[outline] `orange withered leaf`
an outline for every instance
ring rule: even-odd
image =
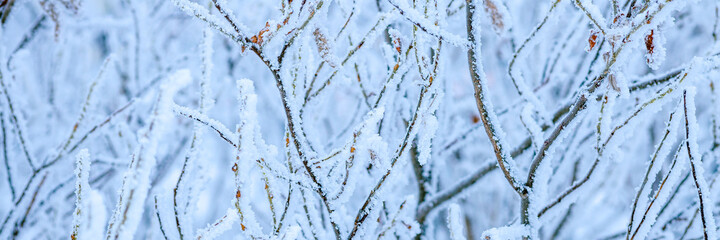
[[[654,45],[653,41],[654,37],[654,30],[651,29],[650,33],[645,37],[645,44],[648,54],[653,54],[654,50]]]
[[[597,43],[598,37],[598,32],[593,30],[591,33],[590,37],[588,39],[588,46],[587,51],[591,51]]]
[[[403,52],[402,51],[402,43],[400,39],[401,38],[394,38],[393,41],[393,45],[395,46],[395,50],[399,53]]]

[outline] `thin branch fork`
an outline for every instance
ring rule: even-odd
[[[225,126],[218,122],[211,119],[205,115],[199,112],[192,113],[189,108],[180,106],[176,104],[173,108],[173,111],[177,114],[188,118],[198,122],[209,127],[218,133],[219,137],[230,144],[236,149],[239,145],[231,139],[239,139],[236,135]]]
[[[438,206],[441,205],[459,194],[463,191],[467,189],[479,180],[490,172],[497,168],[497,164],[494,162],[492,162],[482,167],[468,177],[455,184],[455,185],[420,203],[416,214],[416,218],[420,223],[424,222],[424,221],[428,214]]]
[[[398,149],[396,150],[395,155],[392,159],[390,169],[381,177],[379,181],[370,193],[362,206],[359,210],[354,222],[354,226],[347,239],[349,240],[353,239],[353,238],[359,229],[360,226],[370,214],[366,211],[370,206],[371,201],[377,192],[390,174],[393,167],[398,160],[401,156],[408,144],[414,128],[419,112],[420,108],[425,92],[423,88],[417,105],[415,113],[412,120],[409,124],[404,138]]]
[[[661,140],[654,153],[649,165],[648,166],[645,175],[636,195],[634,200],[632,209],[630,219],[628,226],[628,231],[626,236],[629,236],[631,231],[632,231],[635,213],[641,195],[649,179],[652,169],[661,150],[665,144],[665,142],[670,134],[671,130],[670,128],[675,112],[672,112],[669,117],[663,138]]]
[[[599,149],[598,156],[584,178],[580,181],[574,184],[568,189],[558,196],[555,200],[539,211],[537,216],[540,217],[544,214],[550,209],[561,202],[566,197],[571,193],[587,182],[593,173],[598,164],[601,159],[600,157],[603,153],[605,149],[609,142],[613,137],[618,130],[628,125],[629,121],[639,114],[641,111],[651,104],[673,92],[675,88],[685,80],[687,76],[686,72],[678,81],[674,86],[670,86],[662,91],[656,94],[655,96],[644,103],[631,115],[621,124],[617,126],[613,129],[608,137]]]
[[[646,208],[644,213],[637,227],[630,238],[632,240],[636,235],[645,221],[648,214],[658,197],[660,193],[663,189],[674,168],[678,158],[679,154],[682,149],[682,141],[680,145],[677,150],[670,167],[664,178],[660,185],[656,191],[649,204]],[[632,230],[632,225],[630,225],[629,228],[628,233],[625,237],[630,236],[630,230]],[[634,204],[633,211],[634,216],[635,206],[637,204]],[[641,188],[639,192],[643,190]],[[630,223],[632,224],[632,218]]]
[[[412,119],[408,125],[405,135],[402,142],[396,151],[394,156],[391,161],[390,167],[387,172],[383,175],[368,196],[362,206],[359,210],[354,222],[352,231],[350,233],[347,239],[350,240],[355,236],[360,226],[366,219],[369,216],[368,209],[373,198],[382,186],[385,181],[390,174],[394,166],[405,151],[405,149],[410,141],[422,106],[423,100],[431,87],[434,81],[430,81],[427,85],[421,88],[417,104]],[[442,41],[438,41],[439,46],[438,49],[440,49],[442,45]],[[438,64],[437,60],[435,64]]]
[[[555,141],[560,134],[578,114],[580,110],[584,109],[586,105],[587,99],[583,93],[579,98],[569,113],[544,142],[530,167],[527,180],[525,186],[530,189],[532,189],[534,184],[535,174],[545,156],[546,151],[549,150],[550,145]],[[521,197],[521,206],[522,210],[521,215],[521,219],[525,224],[529,223],[529,213],[527,212],[530,204],[529,197],[526,195]],[[580,182],[583,183],[589,179],[589,174]],[[597,164],[596,160],[591,169],[591,173]],[[571,189],[576,189],[577,187]]]
[[[29,190],[31,185],[35,179],[43,170],[47,170],[60,160],[62,159],[65,153],[61,152],[51,160],[38,168],[34,169],[30,177],[27,181],[19,197],[15,200],[14,205],[0,226],[0,235],[5,228],[5,226],[9,220],[13,215],[14,212],[23,200]],[[90,135],[107,124],[117,115],[121,113],[130,107],[135,101],[134,102],[134,98],[123,106],[109,115],[105,120],[95,125],[82,136],[66,153],[71,153],[75,151]]]
[[[320,72],[324,65],[325,61],[320,64],[316,70],[314,76],[309,85],[306,91],[304,100],[303,107],[314,98],[320,94],[331,82],[337,74],[342,67],[349,61],[351,57],[361,49],[369,39],[372,33],[376,32],[383,22],[389,17],[391,13],[394,13],[394,10],[388,13],[383,15],[379,17],[375,24],[364,36],[362,40],[349,51],[343,60],[337,68],[333,72],[328,78],[316,91],[311,94],[318,76]]]
[[[20,229],[23,227],[32,208],[37,198],[37,196],[44,183],[47,178],[48,173],[45,173],[39,183],[32,197],[23,217],[18,224],[13,231],[13,239],[15,239],[19,234]]]
[[[315,190],[321,198],[328,213],[332,213],[334,211],[330,208],[326,193],[322,185],[310,167],[308,159],[304,152],[300,142],[297,136],[304,136],[295,127],[290,108],[287,102],[287,92],[285,89],[281,79],[279,69],[272,66],[269,60],[264,58],[258,45],[254,44],[250,48],[263,62],[270,70],[276,82],[276,84],[281,95],[281,99],[285,110],[287,121],[289,131],[296,149],[300,158],[309,177],[316,186]],[[340,230],[336,223],[331,219],[331,224],[335,234],[336,239],[340,240]],[[285,51],[280,54],[278,62],[282,62]],[[312,13],[303,25],[305,26],[314,15]],[[287,42],[283,49],[287,49],[293,42]],[[226,20],[232,23],[232,18],[227,15]],[[318,8],[322,6],[322,0],[316,7]],[[219,11],[223,12],[221,5]],[[217,0],[213,0],[216,4]],[[298,30],[295,34],[299,34]],[[239,31],[238,34],[242,34]],[[242,44],[244,42],[238,42]]]
[[[231,139],[239,139],[234,133],[230,132],[228,128],[221,123],[212,119],[206,115],[198,112],[192,112],[189,108],[175,104],[173,108],[174,112],[179,115],[200,123],[210,128],[216,132],[220,138],[229,144],[234,148],[237,148],[238,144],[237,142]],[[262,161],[258,161],[259,166],[263,168],[267,168],[273,172],[275,177],[282,179],[289,183],[296,184],[304,188],[311,189],[315,189],[317,186],[309,186],[296,179],[294,179],[284,175],[282,172],[278,172],[272,169],[266,162]]]
[[[679,69],[665,74],[659,77],[639,82],[629,88],[630,93],[636,92],[642,90],[656,86],[667,82],[681,74],[683,69]],[[477,124],[465,130],[461,136],[443,145],[440,154],[441,156],[445,152],[451,149],[456,145],[468,138],[469,135],[473,133],[483,125]],[[562,117],[569,112],[574,102],[569,102],[557,110],[553,115],[552,122],[555,123]],[[511,153],[512,158],[517,156],[531,146],[531,138],[527,137],[522,142],[519,147],[516,147]],[[542,125],[541,128],[544,131],[550,128],[550,125]],[[501,116],[509,111],[506,110],[498,112],[498,116]],[[597,99],[599,102],[600,98]]]
[[[701,186],[699,181],[704,181],[704,179],[697,179],[703,176],[698,176],[697,169],[698,168],[695,164],[695,159],[692,154],[690,136],[690,123],[688,118],[687,97],[687,89],[683,93],[683,105],[685,118],[686,142],[687,151],[689,159],[691,170],[692,176],[697,190],[699,206],[699,210],[701,215],[701,219],[703,228],[703,235],[705,240],[709,239],[708,227],[707,218],[711,218],[714,216],[706,216],[705,212],[705,204],[703,194],[704,194]],[[710,231],[715,231],[715,229],[711,229]]]
[[[441,29],[432,29],[428,26],[424,25],[418,20],[425,20],[423,19],[412,19],[411,14],[407,14],[405,10],[400,7],[397,3],[392,0],[387,0],[394,8],[398,9],[399,13],[403,16],[415,26],[421,30],[438,39],[442,41],[447,41],[451,44],[468,49],[472,48],[472,41],[466,41],[457,36],[448,33]]]
[[[244,47],[246,43],[250,45],[250,50],[254,52],[267,67],[271,72],[281,95],[281,98],[285,111],[289,129],[299,156],[302,160],[306,170],[312,181],[317,187],[315,189],[323,200],[328,211],[332,212],[327,202],[326,195],[323,191],[323,187],[309,166],[308,160],[303,153],[301,145],[297,137],[299,135],[296,130],[286,98],[287,93],[283,86],[279,71],[279,69],[273,67],[270,61],[264,57],[263,58],[262,50],[258,44],[249,44],[253,41],[246,36],[239,39],[234,35],[223,32],[232,39],[239,43]],[[239,25],[233,21],[233,19],[216,0],[213,0],[215,6],[224,16],[229,23],[234,26],[235,31],[242,36],[243,34],[240,30]],[[290,40],[284,47],[282,52],[278,58],[278,62],[282,62],[285,51],[292,43]],[[194,15],[212,26],[216,26],[214,23],[196,14]],[[234,146],[238,146],[223,133],[222,138]],[[331,223],[339,240],[339,229],[332,220]],[[302,25],[306,26],[312,17],[315,16],[314,11]],[[316,5],[316,9],[319,9],[322,5],[322,1]],[[290,39],[292,40],[298,35],[300,31],[295,31],[295,35]],[[214,128],[220,134],[219,128]]]
[[[486,98],[482,84],[486,81],[485,76],[480,75],[482,66],[479,66],[480,59],[475,59],[481,49],[477,46],[475,32],[475,23],[472,16],[475,14],[475,3],[471,0],[466,0],[467,27],[468,41],[474,45],[469,48],[467,52],[469,67],[471,78],[474,88],[475,99],[479,113],[489,139],[493,147],[498,164],[508,182],[519,195],[523,195],[527,190],[511,175],[510,171],[507,167],[508,161],[507,156],[510,156],[498,140],[500,139],[496,134],[497,128],[496,123],[492,122],[490,116],[496,114],[486,107],[490,104],[489,99]],[[479,42],[479,35],[477,39]]]
[[[472,186],[489,173],[498,168],[498,164],[493,159],[493,162],[485,166],[481,167],[471,174],[462,180],[461,180],[454,185],[445,189],[428,199],[420,203],[416,215],[416,219],[422,219],[439,206],[457,196],[464,191]],[[526,141],[522,142],[511,151],[510,156],[514,158],[523,153],[530,145],[530,140],[526,138]]]
[[[24,153],[27,161],[31,169],[35,170],[36,166],[34,165],[34,161],[29,153],[25,138],[22,131],[17,115],[14,108],[13,103],[3,77],[2,72],[0,72],[0,85],[5,96],[6,101],[10,111],[10,121],[14,126],[16,130],[18,138],[19,139]]]
[[[601,32],[603,36],[607,36],[606,31],[604,26],[600,24],[596,18],[592,16],[592,15],[586,8],[579,0],[574,0],[574,2],[587,16],[593,23]]]
[[[580,102],[584,105],[586,100],[584,94],[592,94],[610,74],[610,68],[613,66],[626,43],[625,41],[618,49],[613,52],[611,57],[601,74],[593,80],[585,92],[578,99],[575,104],[575,107],[578,107]],[[560,202],[565,197],[578,188],[587,181],[601,159],[598,157],[593,164],[585,178],[560,195],[554,202],[544,208],[538,213],[538,217],[542,215],[548,210]],[[528,179],[526,183],[526,187],[532,188],[535,172],[540,163],[544,159],[544,154],[538,154],[531,165],[528,175]],[[657,11],[648,16],[648,20],[643,22],[629,31],[624,39],[629,39],[642,26],[648,23],[654,18],[656,14],[662,10],[662,6],[660,6]],[[521,198],[521,221],[529,223],[527,212],[529,205],[529,199]],[[668,90],[646,103],[629,118],[626,123],[647,105],[651,104],[656,100],[672,92],[673,88],[669,88]],[[549,145],[551,145],[556,137],[553,133],[544,143],[542,149],[549,149]],[[603,146],[604,147],[608,142],[616,130],[625,125],[625,123],[615,128]],[[562,131],[563,126],[561,123],[554,132]],[[565,117],[570,121],[576,116],[573,115],[569,115]],[[686,73],[679,82],[683,81],[687,75]]]
[[[545,16],[539,25],[534,28],[534,29],[521,45],[514,53],[512,58],[508,66],[508,73],[519,95],[524,97],[524,93],[519,85],[525,83],[519,83],[514,74],[513,68],[520,54],[525,48],[532,38],[534,38],[537,34],[543,27],[549,19],[551,15],[551,13],[555,10],[557,6],[562,0],[558,0],[553,3]],[[470,4],[467,5],[470,6]]]

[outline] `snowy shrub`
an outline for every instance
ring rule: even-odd
[[[239,0],[0,0],[0,147],[0,239],[575,239],[718,239],[717,219],[720,189],[715,183],[720,175],[720,81],[719,1],[713,0]]]

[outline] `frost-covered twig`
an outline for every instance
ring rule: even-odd
[[[463,232],[463,224],[461,223],[462,219],[461,218],[462,212],[459,205],[455,204],[451,204],[448,208],[448,222],[450,233],[450,238],[453,240],[464,240],[466,239]]]
[[[172,112],[172,98],[178,90],[190,81],[190,72],[187,70],[180,70],[168,78],[173,82],[163,84],[161,88],[162,90],[157,99],[152,120],[144,131],[140,135],[139,141],[141,144],[135,151],[132,161],[129,168],[126,172],[117,205],[113,214],[112,219],[108,226],[106,239],[124,239],[132,237],[136,230],[140,220],[140,216],[144,210],[144,203],[150,187],[148,183],[151,171],[155,166],[156,160],[155,160],[159,139],[167,127],[171,119],[170,115]]]
[[[695,157],[699,157],[697,138],[698,128],[695,112],[695,88],[691,88],[683,91],[683,105],[685,117],[686,143],[687,150],[693,179],[697,190],[700,214],[702,222],[704,240],[717,239],[716,226],[713,214],[713,202],[709,197],[710,190],[704,177],[704,169],[700,160]]]
[[[10,68],[10,64],[13,63],[13,59],[18,52],[22,49],[24,49],[31,40],[36,37],[39,29],[41,29],[42,24],[46,21],[47,17],[47,15],[43,14],[42,16],[37,19],[28,32],[24,35],[22,39],[18,45],[12,52],[13,53],[8,56],[7,62],[7,66],[9,70]]]
[[[476,9],[474,1],[470,0],[466,0],[467,25],[468,41],[473,45],[467,50],[469,68],[474,90],[475,99],[480,116],[489,139],[491,143],[500,168],[513,189],[519,194],[523,194],[523,188],[514,175],[512,167],[512,159],[506,149],[506,144],[503,143],[504,137],[491,103],[489,99],[486,95],[488,91],[485,85],[487,81],[483,68],[480,50],[481,46],[479,34],[479,25],[476,21],[477,17]]]
[[[311,21],[315,16],[316,12],[321,10],[320,9],[322,8],[324,1],[320,0],[316,5],[304,22],[297,28],[293,30],[292,35],[285,43],[278,57],[278,64],[282,64],[285,55],[290,46],[292,46],[295,40],[303,30],[304,29],[308,26]]]
[[[427,108],[427,106],[423,106],[425,96],[428,93],[434,82],[431,80],[428,84],[420,89],[420,94],[412,118],[408,124],[402,141],[394,153],[390,162],[389,168],[385,172],[377,183],[375,184],[370,193],[359,210],[355,218],[352,229],[347,239],[350,240],[354,238],[363,223],[369,215],[373,207],[372,202],[376,198],[375,196],[388,178],[397,162],[405,151],[409,143],[412,139],[414,137],[416,124],[422,107]],[[442,48],[442,41],[438,41],[438,49]],[[430,97],[434,99],[435,95]],[[437,58],[435,63],[438,64]]]
[[[607,35],[605,23],[605,19],[602,16],[599,9],[594,5],[592,3],[585,0],[574,0],[575,5],[582,10],[593,23],[601,32],[605,36]],[[613,0],[613,3],[615,3],[616,0]]]
[[[198,147],[202,142],[203,129],[200,123],[196,123],[194,128],[193,135],[190,146],[175,186],[173,190],[173,211],[175,216],[176,226],[181,240],[187,232],[182,231],[190,231],[187,229],[183,230],[181,226],[188,225],[189,218],[179,212],[178,201],[179,197],[183,198],[187,202],[192,194],[188,192],[191,187],[185,185],[181,185],[186,174],[186,172],[195,171],[195,162],[197,158]],[[212,59],[213,51],[212,47],[213,39],[213,33],[210,28],[206,28],[203,33],[204,38],[201,47],[202,48],[203,62],[202,77],[200,83],[200,97],[198,103],[201,114],[205,114],[212,105],[210,81],[211,81],[212,71],[213,66]],[[181,196],[177,196],[180,190]]]
[[[233,147],[237,148],[238,144],[232,139],[237,139],[236,135],[220,122],[209,117],[204,114],[186,107],[175,104],[172,109],[176,113],[183,116],[198,122],[211,128],[225,141],[232,145]]]
[[[388,13],[384,14],[379,17],[375,24],[364,36],[361,41],[350,50],[337,68],[333,72],[328,78],[315,92],[311,94],[315,82],[321,69],[323,68],[325,62],[321,63],[316,70],[314,76],[311,81],[306,91],[303,106],[305,106],[310,100],[318,95],[328,86],[339,71],[350,59],[354,55],[369,41],[376,37],[378,31],[380,27],[387,27],[387,21],[391,20],[392,13],[396,11],[391,11]]]
[[[539,99],[535,95],[529,86],[528,87],[522,78],[521,73],[514,69],[514,66],[521,53],[522,53],[526,46],[533,45],[537,43],[537,41],[531,43],[532,40],[536,38],[536,36],[546,23],[551,16],[554,11],[561,0],[557,0],[559,1],[554,1],[547,13],[541,22],[534,29],[515,52],[508,66],[508,73],[518,93],[525,101],[529,101],[534,104],[538,107],[543,108],[543,106],[539,104]],[[472,5],[468,1],[468,6]]]
[[[76,183],[76,207],[73,220],[73,228],[71,236],[73,240],[77,239],[82,236],[80,239],[86,239],[87,237],[84,232],[80,232],[80,228],[83,220],[88,218],[89,214],[87,207],[88,196],[89,196],[88,192],[91,191],[88,181],[90,168],[90,163],[89,154],[87,149],[82,149],[77,155],[75,174],[77,178]]]
[[[0,72],[0,87],[2,87],[3,94],[5,95],[5,99],[8,107],[10,111],[10,118],[11,122],[15,128],[16,135],[20,141],[25,157],[31,169],[34,170],[36,169],[33,158],[31,156],[28,150],[28,147],[24,135],[15,110],[12,100],[1,71]]]
[[[199,230],[197,235],[196,235],[195,239],[200,240],[206,239],[209,240],[217,238],[221,234],[231,229],[232,228],[232,224],[238,220],[238,215],[236,211],[232,209],[228,209],[225,215],[217,220],[212,224],[207,226],[205,229]]]
[[[415,26],[434,37],[442,41],[446,41],[452,45],[468,49],[472,46],[472,42],[462,38],[461,37],[448,32],[440,28],[423,17],[417,12],[413,9],[405,6],[402,6],[393,0],[387,0],[394,8],[398,9],[399,13],[403,16]]]
[[[231,20],[230,15],[223,15],[229,22],[232,26],[232,30],[228,29],[226,24],[219,19],[213,15],[205,8],[196,3],[192,2],[188,0],[174,0],[173,2],[188,14],[192,15],[205,22],[211,27],[216,29],[236,42],[240,43],[244,45],[250,42],[249,38],[246,36],[244,31],[245,27]],[[220,13],[224,14],[228,12],[223,11],[221,7],[216,5],[216,8],[220,8]],[[215,3],[217,1],[212,1]]]
[[[154,197],[154,206],[156,218],[157,218],[159,227],[162,234],[165,239],[168,240],[168,238],[164,229],[163,223],[162,220],[158,206],[158,199],[157,195],[155,196]]]
[[[17,222],[15,226],[12,234],[14,240],[20,234],[20,230],[23,228],[32,209],[37,198],[37,196],[40,190],[44,184],[46,179],[47,179],[48,174],[47,173],[43,175],[43,176],[35,190],[26,210],[22,218],[19,222]],[[12,215],[12,212],[9,214]],[[3,226],[4,228],[4,224],[3,222]]]
[[[638,205],[641,195],[645,195],[650,191],[645,186],[648,181],[650,176],[655,176],[660,169],[660,167],[655,165],[655,163],[658,158],[663,159],[669,150],[667,147],[664,147],[665,143],[669,136],[671,132],[675,132],[673,128],[671,128],[673,121],[673,117],[676,112],[672,112],[669,117],[666,128],[665,127],[665,132],[660,142],[657,146],[655,151],[651,159],[645,174],[642,182],[638,190],[634,200],[627,232],[626,236],[629,236],[634,226],[634,220],[636,209]],[[673,141],[674,136],[669,138]],[[663,150],[662,154],[659,153]]]
[[[658,214],[659,209],[655,208],[652,208],[653,205],[660,197],[661,201],[667,201],[668,196],[670,192],[663,192],[663,195],[661,197],[660,195],[666,183],[671,187],[679,179],[680,173],[683,169],[681,168],[673,172],[679,155],[682,149],[682,145],[686,142],[681,142],[676,152],[670,167],[667,172],[665,177],[660,184],[654,195],[647,206],[645,211],[640,220],[637,227],[629,239],[634,239],[640,231],[641,235],[640,239],[644,239],[646,235],[650,229],[649,228],[653,225]],[[642,227],[646,220],[648,220],[648,224],[644,228]],[[668,183],[668,179],[672,176],[671,182]],[[629,231],[626,237],[630,236]]]
[[[434,209],[449,200],[458,195],[462,192],[467,189],[493,170],[497,168],[497,163],[493,162],[484,166],[480,168],[470,175],[464,178],[454,185],[453,186],[434,195],[430,198],[422,202],[419,206],[416,214],[416,218],[418,222],[423,223],[428,214]]]
[[[635,92],[663,84],[678,76],[682,71],[682,69],[670,72],[664,75],[639,82],[631,86],[629,89],[631,93]],[[440,152],[440,155],[445,155],[444,153],[457,148],[456,146],[467,139],[484,125],[480,124],[475,124],[463,131],[463,132],[459,137],[447,142]],[[569,102],[556,110],[552,115],[552,122],[555,123],[568,113],[573,103],[574,102]],[[523,152],[531,146],[531,138],[527,137],[511,152],[511,156],[515,157]],[[542,124],[541,129],[544,131],[550,128],[551,126]],[[497,116],[502,116],[509,111],[499,111]]]
[[[61,159],[62,159],[62,155],[58,155],[51,161],[45,164],[39,168],[34,170],[29,178],[26,183],[19,197],[15,200],[14,205],[0,226],[0,233],[2,233],[4,229],[5,225],[13,215],[14,212],[23,200],[26,194],[29,190],[30,186],[41,171],[48,169]],[[105,120],[91,128],[79,141],[71,148],[67,153],[71,153],[87,139],[89,135],[93,133],[98,129],[109,123],[112,118],[122,112],[130,106],[135,101],[130,101],[125,105],[120,108],[108,116]]]
[[[4,116],[3,112],[0,112],[0,127],[2,128],[3,156],[7,177],[8,184],[11,194],[11,198],[14,202],[16,195],[12,178],[12,173],[9,162],[7,147],[6,129]]]
[[[587,101],[586,95],[581,95],[570,112],[566,115],[564,119],[546,139],[534,159],[530,167],[527,180],[525,186],[531,189],[533,188],[536,172],[539,168],[542,161],[543,161],[550,146],[560,135],[560,134],[578,114],[580,110],[584,109]],[[528,209],[530,205],[530,199],[525,195],[521,200],[521,216],[523,221],[529,221]],[[583,183],[589,179],[590,174],[589,174],[579,183]],[[597,164],[597,160],[591,168],[590,172],[591,174]],[[542,209],[538,215],[538,217],[546,210]],[[578,188],[574,186],[573,190]]]
[[[639,106],[633,113],[620,124],[613,128],[613,129],[600,147],[597,158],[595,160],[585,176],[580,181],[575,183],[569,188],[562,193],[553,201],[540,210],[537,216],[540,217],[550,209],[561,202],[566,197],[583,185],[589,180],[601,159],[601,157],[610,141],[620,129],[628,125],[629,122],[637,116],[650,105],[657,102],[659,100],[664,98],[674,91],[686,79],[687,75],[687,71],[676,83],[671,86],[667,87],[659,92]]]
[[[91,83],[83,105],[82,106],[79,116],[77,120],[73,126],[72,130],[69,136],[65,142],[62,147],[61,152],[65,152],[72,141],[77,131],[84,119],[87,112],[87,108],[88,108],[91,102],[92,95],[96,86],[97,86],[98,82],[103,76],[107,68],[109,63],[112,61],[112,57],[108,57],[105,61],[98,74],[94,81]]]

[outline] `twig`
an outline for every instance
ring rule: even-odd
[[[5,24],[6,21],[8,16],[10,15],[11,11],[13,8],[15,1],[16,0],[10,0],[6,3],[5,7],[4,12],[1,12],[0,15],[1,16],[0,21],[0,27]]]
[[[410,161],[412,165],[413,170],[417,186],[418,194],[418,203],[423,203],[428,194],[427,190],[425,187],[427,180],[423,173],[423,167],[420,163],[418,158],[418,154],[417,143],[413,143],[410,150]]]
[[[466,0],[466,22],[468,37],[468,41],[473,44],[467,52],[470,73],[474,89],[474,94],[478,110],[486,132],[491,143],[499,166],[510,185],[518,194],[522,195],[524,190],[520,183],[512,176],[510,171],[507,166],[509,161],[507,151],[504,146],[500,143],[497,135],[498,127],[493,119],[497,119],[494,112],[487,106],[491,104],[489,98],[486,97],[485,88],[486,77],[484,74],[480,60],[475,57],[481,56],[479,45],[479,35],[476,39],[475,32],[475,27],[480,26],[474,22],[475,6],[474,1],[470,0]]]
[[[7,103],[10,111],[10,121],[14,126],[16,130],[16,134],[19,139],[24,153],[28,163],[31,169],[35,170],[36,168],[33,162],[34,162],[30,154],[29,153],[24,135],[20,126],[21,125],[18,120],[11,98],[3,77],[2,72],[0,72],[0,85],[6,98]]]
[[[665,129],[665,133],[654,153],[649,165],[648,166],[645,175],[636,195],[634,200],[632,209],[626,237],[628,237],[633,227],[634,218],[639,199],[644,190],[650,176],[651,170],[652,170],[656,160],[668,137],[670,135],[671,129],[670,129],[673,118],[674,112],[672,112],[669,117],[669,120],[667,121],[667,125]]]
[[[605,27],[598,22],[599,21],[595,19],[597,18],[592,16],[592,15],[586,8],[582,3],[580,0],[574,0],[574,3],[584,12],[597,28],[601,31],[602,35],[607,36],[606,32]],[[614,4],[616,0],[613,0],[613,2]],[[615,5],[612,7],[616,7]]]
[[[562,1],[558,0],[557,1],[553,1],[553,3],[545,16],[539,25],[534,28],[534,29],[515,52],[508,66],[508,73],[519,95],[525,99],[529,97],[525,94],[532,94],[532,92],[527,91],[525,83],[517,79],[514,73],[513,68],[520,54],[525,48],[529,42],[533,39],[545,24],[551,16],[551,14],[555,9],[557,5]],[[475,7],[473,5],[466,1],[468,7]],[[540,105],[536,107],[541,107]]]
[[[63,152],[67,149],[74,137],[80,125],[84,119],[86,113],[91,101],[92,95],[96,86],[97,86],[99,80],[103,77],[104,73],[112,59],[111,57],[107,57],[105,61],[98,74],[94,81],[91,83],[83,105],[82,106],[78,119],[77,119],[69,136],[65,142],[62,147],[61,152]]]
[[[354,237],[362,224],[370,214],[371,206],[371,201],[376,197],[374,197],[388,177],[407,146],[413,134],[417,119],[420,113],[423,100],[431,87],[434,81],[431,80],[427,85],[421,88],[417,104],[412,119],[409,123],[406,130],[405,135],[401,143],[395,152],[393,157],[390,162],[390,167],[380,179],[368,196],[356,215],[352,229],[347,239],[350,240]],[[438,49],[441,49],[442,45],[442,41],[438,41]],[[439,55],[439,52],[435,53]],[[436,60],[436,66],[438,63]]]
[[[159,212],[158,205],[158,199],[156,194],[154,197],[154,206],[156,215],[159,225],[159,227],[163,236],[166,240],[168,240],[168,238],[163,227],[163,223]],[[183,234],[179,235],[182,236],[182,235]]]
[[[557,138],[560,134],[578,114],[580,110],[585,108],[586,99],[585,95],[581,95],[569,113],[544,142],[530,167],[527,180],[525,186],[531,189],[533,188],[535,174],[545,156],[546,151],[550,148],[550,146]],[[521,219],[525,224],[529,223],[529,216],[527,211],[530,203],[527,194],[521,198]],[[591,168],[590,172],[591,174],[598,162],[597,159]],[[589,179],[590,175],[588,175],[579,183],[583,183]],[[538,218],[545,210],[544,208],[538,215]],[[578,188],[574,186],[573,190]]]
[[[703,194],[702,186],[700,185],[700,181],[704,181],[704,179],[699,179],[697,168],[694,156],[692,154],[690,132],[690,122],[688,118],[687,95],[687,89],[683,93],[683,105],[685,117],[686,143],[687,150],[691,169],[692,176],[697,190],[698,195],[699,207],[703,227],[703,231],[704,239],[708,240],[710,236],[709,231],[715,232],[715,229],[708,230],[708,221],[713,221],[712,219],[708,220],[707,218],[711,218],[714,216],[706,216],[705,205]]]
[[[15,228],[13,232],[13,239],[15,239],[19,234],[19,230],[23,228],[29,214],[34,204],[38,194],[46,179],[48,174],[46,173],[40,181],[33,195],[22,219],[19,223]]]
[[[542,216],[548,210],[553,207],[560,202],[571,193],[587,182],[597,166],[606,147],[609,143],[611,139],[615,136],[616,132],[625,126],[627,126],[630,121],[649,105],[656,102],[658,100],[663,98],[671,93],[678,85],[684,81],[687,76],[687,72],[672,86],[670,86],[659,92],[652,98],[645,102],[637,108],[635,112],[631,115],[624,121],[613,129],[609,134],[607,138],[600,148],[598,156],[586,175],[582,180],[574,184],[568,189],[561,194],[552,202],[538,212],[538,217]]]
[[[416,218],[419,223],[423,223],[426,217],[432,210],[446,202],[456,196],[476,183],[483,177],[493,170],[497,168],[497,164],[494,162],[490,163],[480,168],[472,174],[465,178],[460,181],[451,187],[438,193],[430,198],[422,202],[419,206],[416,214]]]
[[[333,72],[328,78],[315,92],[311,94],[313,87],[318,75],[324,64],[324,61],[320,64],[315,73],[315,74],[308,87],[305,94],[305,99],[303,105],[303,107],[314,98],[322,92],[331,82],[337,74],[338,72],[350,59],[356,53],[364,46],[366,42],[370,41],[375,34],[374,33],[378,31],[378,27],[385,27],[384,21],[389,18],[394,11],[389,12],[389,13],[381,15],[378,19],[373,27],[365,34],[363,38],[355,47],[351,49],[337,68]]]
[[[659,195],[665,185],[673,170],[677,161],[679,153],[681,152],[682,146],[682,142],[677,150],[672,163],[665,177],[656,191],[654,196],[647,207],[637,227],[630,238],[630,239],[634,239],[634,238],[639,231],[641,227],[645,221],[648,214],[653,205],[658,198]],[[633,208],[633,213],[634,215],[635,206]],[[625,237],[630,236],[628,230],[628,235],[625,235],[627,236]],[[642,188],[639,190],[642,191]],[[632,225],[629,226],[632,227]]]
[[[310,229],[310,231],[315,240],[318,240],[318,237],[315,228],[313,224],[312,218],[310,215],[310,214],[306,197],[303,189],[300,189],[301,193],[300,193],[302,197],[303,201],[303,209],[307,218]]]
[[[207,100],[212,96],[208,96],[211,90],[209,85],[212,74],[212,51],[213,31],[212,33],[208,27],[203,32],[203,42],[201,45],[203,66],[202,71],[203,75],[199,85],[200,85],[200,97],[197,104],[200,106],[200,113],[205,114],[210,107],[210,100]],[[190,162],[195,160],[196,156],[193,156],[200,141],[198,138],[204,133],[198,124],[195,124],[195,128],[189,150],[185,158],[180,174],[177,179],[176,184],[173,190],[173,211],[175,216],[176,226],[181,240],[184,238],[179,210],[178,207],[178,191],[181,187],[186,172],[191,170],[188,166]]]
[[[401,8],[394,0],[387,0],[395,9],[398,9],[399,13],[403,16],[415,26],[421,30],[438,39],[438,40],[445,41],[453,45],[467,49],[471,48],[472,42],[461,38],[461,37],[452,34],[441,29],[435,25],[431,24],[427,19],[414,19],[414,16],[419,16],[421,15],[416,13],[414,14],[407,11],[415,11]]]
[[[8,56],[7,66],[9,70],[10,68],[10,64],[12,63],[16,53],[27,46],[28,43],[36,36],[38,31],[47,18],[47,15],[43,14],[40,18],[38,18],[28,32],[23,37],[23,38],[18,45],[12,52],[13,53]]]
[[[285,218],[288,212],[291,201],[291,197],[293,193],[293,191],[292,184],[288,184],[288,192],[283,212],[281,215],[280,219],[275,227],[275,234],[279,234],[279,233],[282,229]]]
[[[203,124],[209,127],[215,131],[224,140],[230,144],[235,148],[239,145],[231,139],[237,139],[237,137],[226,127],[221,123],[212,119],[201,113],[179,105],[174,105],[173,111],[178,114]]]
[[[19,197],[14,201],[14,205],[0,226],[0,235],[3,231],[7,223],[12,216],[15,210],[24,198],[29,189],[31,183],[33,182],[40,172],[49,168],[62,159],[64,153],[60,152],[53,160],[49,162],[38,168],[34,169],[31,175],[25,185]],[[127,103],[123,106],[111,114],[102,122],[97,124],[84,134],[82,138],[75,143],[66,153],[71,153],[79,147],[88,137],[88,136],[108,123],[117,115],[130,107],[135,101],[133,99]]]
[[[558,225],[556,227],[552,234],[550,239],[553,240],[557,238],[560,235],[561,231],[567,222],[570,217],[571,216],[574,204],[571,204],[568,208],[565,214]],[[575,182],[577,177],[578,169],[580,162],[578,158],[573,165],[573,172],[572,176],[571,183]]]
[[[3,153],[3,157],[7,174],[7,178],[9,187],[11,192],[11,200],[15,202],[16,195],[13,182],[12,179],[12,172],[9,163],[9,159],[7,153],[7,144],[6,131],[4,117],[3,112],[0,112],[0,127],[2,127],[2,131]]]

